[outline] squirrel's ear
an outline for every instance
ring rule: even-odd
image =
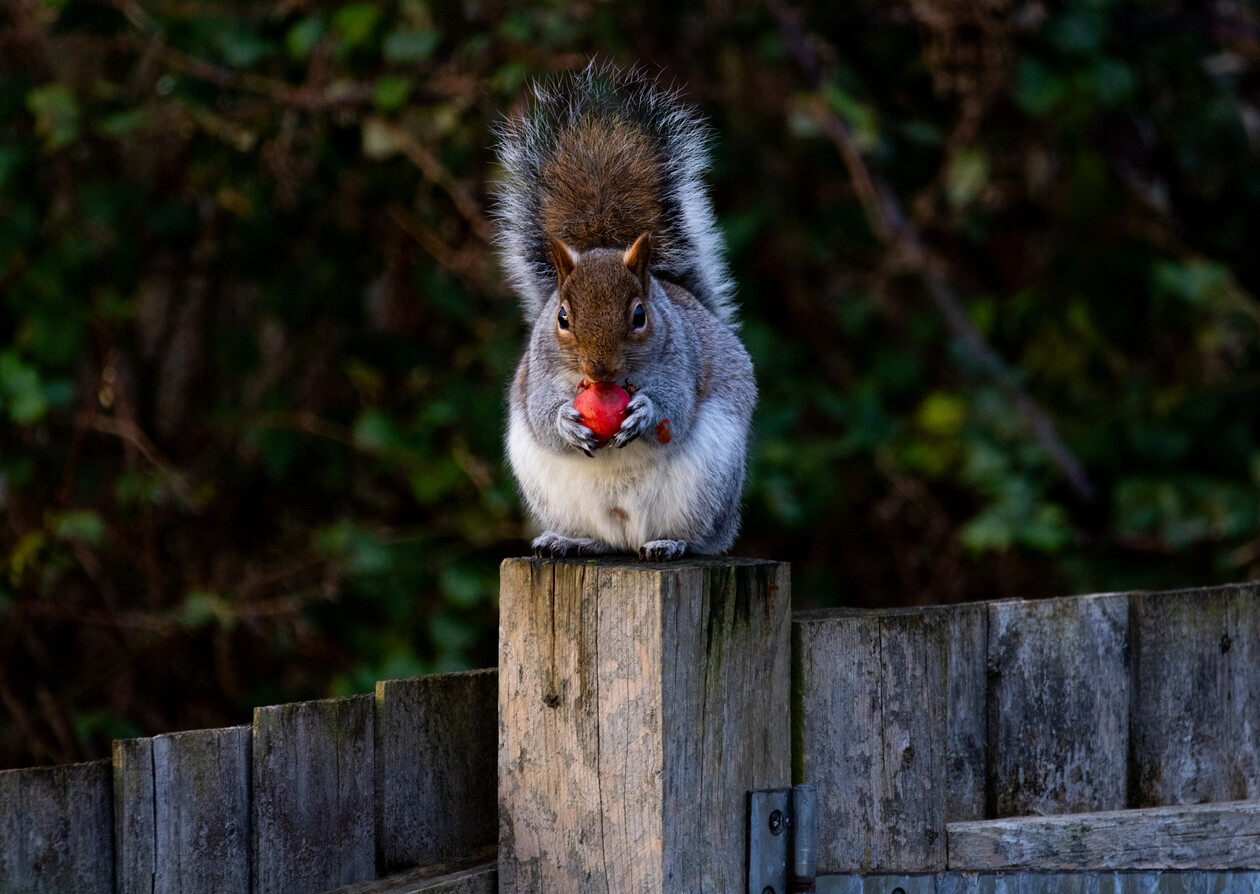
[[[560,240],[554,238],[549,241],[549,250],[552,262],[557,271],[558,285],[562,286],[566,279],[576,266],[579,255]]]
[[[624,254],[623,259],[626,266],[641,282],[645,296],[649,290],[651,243],[650,232],[644,232]]]

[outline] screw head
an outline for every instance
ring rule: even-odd
[[[769,828],[773,835],[778,835],[782,833],[784,824],[784,817],[782,812],[776,809],[769,815]]]

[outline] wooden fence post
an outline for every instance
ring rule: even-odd
[[[985,655],[988,616],[983,605],[958,605],[928,608],[871,610],[837,609],[797,613],[793,619],[795,780],[813,782],[818,788],[819,867],[830,872],[885,871],[932,872],[946,869],[946,822],[983,817],[985,789]]]
[[[361,695],[342,698],[255,708],[252,749],[252,890],[257,894],[302,894],[375,878],[374,695]]]
[[[736,559],[697,559],[657,566],[622,560],[554,561],[507,559],[501,569],[499,697],[500,892],[665,892],[731,892],[746,887],[746,795],[749,790],[788,786],[790,779],[790,585],[787,565]]]
[[[108,892],[114,889],[114,848],[111,769],[108,759],[82,764],[0,771],[0,892],[25,892],[29,894],[58,894],[62,892]]]

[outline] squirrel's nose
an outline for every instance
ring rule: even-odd
[[[593,382],[609,382],[614,381],[621,370],[621,364],[614,364],[597,360],[585,363],[584,375]]]

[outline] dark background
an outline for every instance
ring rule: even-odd
[[[713,194],[740,287],[743,327],[761,388],[739,553],[792,561],[796,605],[894,605],[1214,583],[1260,577],[1260,250],[1260,16],[1254,3],[870,1],[802,7],[770,4],[421,2],[366,3],[8,0],[0,17],[0,768],[105,756],[110,738],[248,721],[253,705],[369,690],[376,679],[495,664],[497,563],[525,551],[530,534],[503,461],[504,392],[525,333],[489,248],[492,124],[518,106],[530,78],[599,58],[659,70],[714,122]]]

